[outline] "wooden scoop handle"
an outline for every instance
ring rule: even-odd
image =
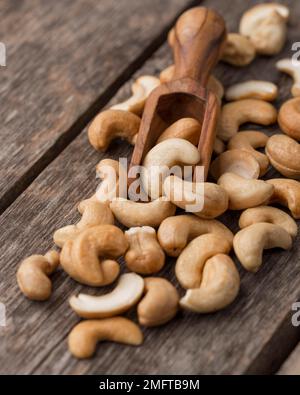
[[[173,47],[175,63],[175,70],[174,79],[179,79],[187,77],[191,78],[197,81],[205,88],[212,70],[219,60],[226,37],[226,28],[224,20],[219,14],[212,10],[204,7],[195,7],[185,12],[177,21],[174,31],[172,47]]]

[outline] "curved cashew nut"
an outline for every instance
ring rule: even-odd
[[[282,174],[287,177],[300,180],[300,145],[298,142],[287,136],[282,134],[278,134],[270,137],[267,143],[266,148],[266,153],[273,167]]]
[[[201,183],[197,183],[185,181],[178,177],[174,176],[170,176],[165,179],[163,186],[164,190],[167,197],[172,203],[188,212],[192,212],[201,218],[208,219],[217,217],[224,213],[228,208],[228,195],[224,189],[216,184],[207,182]]]
[[[197,313],[211,313],[223,309],[233,302],[238,294],[240,286],[240,277],[235,265],[231,258],[224,254],[217,254],[206,261],[203,269],[202,280],[199,288],[193,289],[188,289],[184,297],[180,301],[181,308],[182,307]]]
[[[239,225],[241,229],[245,228],[253,224],[262,222],[269,223],[280,226],[288,232],[292,237],[296,237],[298,230],[297,224],[294,219],[289,216],[288,214],[283,211],[273,207],[265,206],[261,206],[259,207],[251,208],[244,211],[241,215],[239,221]]]
[[[128,228],[132,227],[145,226],[158,227],[162,221],[166,218],[175,214],[176,208],[171,202],[164,198],[160,198],[156,200],[146,203],[136,202],[120,198],[116,198],[111,202],[110,207],[117,220]]]
[[[150,94],[154,89],[160,85],[160,80],[153,76],[146,75],[138,78],[132,85],[132,96],[124,102],[117,104],[111,107],[112,110],[119,110],[128,111],[133,113],[141,117],[143,111],[146,100]]]
[[[229,198],[229,209],[234,210],[241,210],[265,204],[269,200],[273,193],[274,187],[270,184],[262,180],[246,179],[235,174],[231,173],[225,173],[218,179],[218,184],[224,188],[228,194]]]
[[[179,302],[179,296],[177,290],[170,282],[163,278],[150,277],[145,279],[145,295],[138,305],[137,309],[138,319],[140,324],[147,327],[159,326],[168,322],[175,316],[178,310]]]
[[[100,320],[91,320],[83,321],[76,325],[69,334],[68,341],[69,349],[73,356],[80,359],[88,358],[92,357],[96,350],[97,343],[101,341],[110,341],[137,346],[143,343],[143,335],[139,327],[133,322],[123,317],[114,317]]]
[[[161,270],[165,263],[165,255],[157,240],[155,228],[147,226],[137,227],[131,228],[124,233],[129,243],[129,248],[126,253],[125,258],[126,265],[131,271],[142,274],[147,275],[155,273]]]
[[[300,142],[300,97],[289,100],[284,103],[280,109],[278,117],[278,122],[283,132]]]
[[[103,259],[101,258],[118,258],[124,254],[128,247],[128,243],[122,231],[114,225],[101,225],[89,228],[83,231],[73,240],[69,240],[64,245],[61,254],[61,264],[64,270],[75,280],[83,284],[93,286],[102,286],[112,283],[117,277],[120,271],[119,264],[115,260]]]
[[[234,250],[239,260],[245,269],[252,272],[257,272],[262,264],[263,254],[263,250],[278,247],[285,249],[291,248],[292,244],[292,239],[288,232],[280,226],[268,223],[255,223],[243,229],[236,234],[233,241]]]
[[[80,294],[77,296],[72,296],[69,301],[71,307],[80,317],[87,318],[102,318],[111,317],[126,312],[140,300],[144,290],[144,281],[142,277],[134,273],[128,273],[121,275],[117,285],[112,292],[99,296],[93,296],[84,294]]]
[[[251,99],[246,99],[226,104],[223,108],[221,116],[221,126],[218,131],[218,135],[222,140],[227,141],[237,133],[239,129],[240,125],[249,122],[258,124],[263,125],[271,125],[277,121],[277,111],[271,104],[261,100]]]
[[[72,240],[83,230],[97,225],[108,224],[114,224],[114,217],[109,207],[103,203],[89,199],[79,202],[78,210],[82,216],[81,220],[75,225],[69,225],[59,229],[55,232],[53,238],[56,245],[62,248],[66,241]]]
[[[97,176],[103,181],[101,183],[98,187],[95,195],[97,200],[104,203],[110,203],[114,198],[119,197],[123,194],[127,193],[127,182],[126,185],[126,191],[120,190],[119,180],[121,176],[126,174],[126,170],[122,166],[120,162],[112,159],[103,159],[97,164],[96,169]]]
[[[176,276],[182,287],[186,289],[199,288],[201,284],[203,267],[208,259],[218,254],[229,254],[232,244],[222,237],[216,234],[204,234],[192,240],[182,252],[178,258],[176,263],[175,270]]]
[[[292,77],[294,81],[291,91],[292,95],[296,97],[300,96],[300,63],[299,61],[295,63],[292,59],[286,58],[288,59],[283,59],[277,62],[276,65],[277,69],[281,71],[282,72],[286,73]]]
[[[177,138],[184,139],[188,141],[193,145],[197,145],[198,143],[201,131],[201,126],[199,122],[195,119],[191,118],[182,118],[174,123],[170,126],[163,132],[159,138],[156,143],[157,144],[161,143],[161,142],[171,138]]]
[[[116,138],[122,138],[127,140],[130,144],[134,144],[140,125],[141,119],[136,115],[128,111],[116,110],[107,110],[98,114],[91,123],[88,129],[88,137],[91,145],[97,150],[106,151],[112,140]]]
[[[221,60],[232,65],[237,66],[245,66],[249,64],[253,61],[256,56],[256,50],[254,46],[250,40],[246,37],[240,34],[236,33],[228,33],[227,40],[222,55]]]
[[[50,296],[52,291],[52,284],[48,276],[52,274],[55,270],[59,264],[59,254],[55,251],[50,251],[43,255],[33,255],[25,259],[21,264],[17,272],[17,281],[20,289],[23,294],[28,298],[32,300],[41,301],[47,300]]]
[[[273,186],[274,190],[272,195],[268,203],[277,203],[282,205],[288,207],[292,214],[295,219],[300,219],[300,182],[295,180],[283,179],[277,178],[279,179],[272,179],[267,181],[267,183]]]
[[[277,98],[278,94],[278,88],[273,82],[254,80],[244,82],[235,84],[228,88],[225,96],[227,101],[234,101],[246,99],[258,99],[266,101],[273,101]]]
[[[158,239],[161,246],[169,256],[178,257],[187,244],[195,238],[203,234],[212,233],[220,236],[230,244],[232,244],[233,238],[232,232],[223,224],[217,220],[212,220],[202,219],[192,215],[180,215],[167,218],[161,224],[158,230]]]
[[[268,157],[264,154],[256,150],[258,148],[264,148],[267,143],[269,137],[262,132],[254,131],[241,131],[231,138],[228,143],[228,149],[230,150],[237,149],[250,152],[256,159],[260,166],[260,176],[262,176],[267,172],[269,165],[269,161]]]

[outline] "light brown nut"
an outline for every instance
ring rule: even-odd
[[[165,254],[157,240],[156,232],[154,228],[147,226],[137,227],[131,228],[124,233],[129,243],[129,248],[126,253],[125,260],[127,267],[132,271],[141,274],[147,275],[159,272],[163,267],[165,263]]]
[[[233,173],[238,175],[247,179],[258,179],[260,172],[260,167],[258,162],[254,156],[249,152],[238,149],[226,151],[217,157],[211,164],[210,168],[210,172],[214,179],[217,180],[225,173]]]
[[[128,243],[122,231],[114,225],[100,225],[83,230],[74,240],[69,240],[64,245],[61,254],[61,264],[64,270],[75,280],[83,284],[93,286],[101,286],[110,284],[116,280],[120,270],[118,262],[106,258],[118,258],[124,254],[128,247]]]
[[[138,78],[132,85],[132,96],[124,102],[116,104],[110,108],[113,110],[119,110],[128,111],[133,113],[139,116],[141,116],[144,109],[145,104],[146,100],[150,94],[154,89],[160,85],[160,81],[157,77],[146,75]]]
[[[253,80],[249,80],[244,82],[238,83],[228,88],[225,96],[227,101],[234,101],[246,99],[258,99],[266,101],[273,101],[277,98],[278,94],[278,87],[274,83],[266,81]]]
[[[262,265],[263,255],[263,250],[279,247],[285,249],[291,248],[292,244],[292,239],[288,232],[280,226],[268,223],[255,223],[243,229],[236,234],[233,241],[234,250],[240,262],[246,270],[256,273]]]
[[[127,273],[120,276],[118,283],[112,292],[99,296],[93,296],[84,294],[80,294],[77,296],[72,296],[69,301],[71,307],[80,317],[87,318],[105,318],[114,316],[126,312],[140,300],[144,290],[144,281],[142,277],[134,273]]]
[[[17,282],[22,293],[28,298],[32,300],[41,301],[47,300],[50,296],[52,291],[52,284],[49,277],[55,270],[59,264],[59,254],[55,251],[50,251],[43,255],[33,255],[23,260],[17,272]]]
[[[216,218],[225,212],[228,208],[228,195],[224,189],[216,184],[207,182],[203,183],[192,183],[175,176],[170,176],[165,179],[163,186],[165,195],[172,203],[188,212],[192,212],[200,218],[209,219]]]
[[[259,207],[251,208],[244,211],[241,215],[239,221],[239,225],[241,229],[242,229],[253,224],[262,222],[269,223],[280,226],[286,230],[292,237],[296,237],[298,230],[297,224],[293,218],[283,211],[278,209],[274,207],[264,206]]]
[[[98,114],[91,123],[88,129],[88,137],[91,145],[97,150],[106,151],[109,145],[113,139],[118,138],[126,139],[131,144],[135,144],[135,139],[139,129],[141,120],[138,116],[128,111],[116,110],[107,110]]]
[[[149,277],[145,279],[145,295],[138,305],[137,309],[138,319],[140,324],[147,327],[159,326],[164,324],[171,320],[177,314],[179,303],[179,296],[177,290],[170,282],[163,278],[153,277]]]
[[[186,289],[199,288],[201,284],[204,265],[208,259],[218,254],[229,254],[231,247],[231,243],[219,235],[215,234],[204,234],[194,239],[187,245],[178,258],[176,263],[175,270],[176,276],[181,286]]]
[[[263,125],[271,125],[277,121],[277,111],[271,104],[261,100],[251,99],[246,99],[226,104],[223,108],[221,116],[221,126],[218,130],[218,135],[222,140],[227,141],[231,138],[238,132],[240,125],[248,122]]]
[[[216,155],[220,155],[222,153],[226,150],[226,147],[224,143],[220,138],[216,137],[214,143],[213,150]]]
[[[120,162],[112,159],[103,159],[97,164],[96,169],[96,173],[98,178],[102,180],[96,191],[95,197],[97,201],[109,204],[113,198],[122,196],[122,195],[127,193],[127,182],[125,186],[120,185],[119,181],[120,177],[126,175],[126,170],[122,166]]]
[[[191,118],[182,118],[174,123],[170,126],[163,132],[159,138],[156,143],[157,144],[161,143],[161,142],[171,138],[177,138],[184,139],[195,145],[199,144],[198,143],[201,131],[201,126],[199,122],[195,119]]]
[[[225,189],[229,197],[229,209],[234,210],[241,210],[265,204],[269,200],[273,193],[274,187],[266,182],[261,180],[255,180],[253,179],[249,180],[232,173],[224,173],[219,179],[217,183]]]
[[[249,152],[255,157],[260,166],[260,176],[262,176],[267,172],[269,165],[269,161],[268,157],[264,154],[256,150],[258,148],[264,148],[267,142],[269,137],[263,133],[258,131],[241,131],[231,138],[228,143],[228,149],[230,150],[237,149]]]
[[[223,224],[217,220],[212,220],[202,219],[190,214],[191,215],[182,215],[170,217],[164,220],[161,224],[158,230],[158,239],[160,244],[169,256],[177,257],[187,245],[190,242],[195,238],[203,234],[212,233],[220,236],[230,244],[232,244],[233,238],[232,232]]]
[[[267,181],[267,183],[273,186],[274,190],[272,195],[268,203],[270,204],[277,203],[286,207],[290,210],[292,214],[295,219],[300,219],[300,182],[295,180],[283,179],[280,178],[276,179],[272,179]]]
[[[107,224],[114,224],[114,217],[109,207],[106,204],[88,199],[79,203],[78,210],[82,216],[81,220],[77,224],[73,225],[69,225],[59,229],[54,233],[53,238],[55,244],[62,248],[66,241],[74,239],[79,233],[85,229],[98,225]]]
[[[115,317],[99,320],[92,320],[82,321],[73,328],[68,337],[68,345],[71,353],[75,358],[83,359],[92,357],[96,350],[97,343],[101,341],[109,341],[131,345],[137,346],[142,344],[143,340],[143,335],[139,327],[133,322],[123,317]]]
[[[300,144],[295,140],[285,135],[281,134],[277,134],[270,137],[267,143],[266,148],[266,153],[273,167],[286,177],[295,179],[300,180]]]
[[[254,59],[256,55],[256,50],[254,46],[250,40],[246,37],[240,34],[236,33],[228,33],[227,40],[222,55],[221,60],[232,65],[237,66],[245,66],[251,63]]]
[[[240,277],[234,263],[230,257],[224,254],[218,254],[207,260],[204,266],[202,276],[202,280],[199,288],[192,289],[188,289],[184,297],[180,301],[180,306],[185,309],[198,313],[213,313],[226,307],[234,301],[238,294],[240,286]]]
[[[281,71],[286,73],[292,77],[294,81],[291,91],[292,95],[296,97],[300,96],[300,62],[298,61],[296,62],[289,58],[285,59],[283,59],[277,62],[276,65],[277,69]]]
[[[299,98],[295,98],[288,101],[284,103],[280,109],[278,117],[278,122],[282,131],[292,138],[300,142],[300,96]]]

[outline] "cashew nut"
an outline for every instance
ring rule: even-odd
[[[269,200],[273,193],[274,187],[270,184],[262,180],[246,179],[236,174],[230,173],[225,173],[218,179],[218,184],[224,188],[228,194],[229,198],[229,209],[234,210],[241,210],[265,204]]]
[[[235,84],[228,88],[226,92],[226,101],[234,101],[246,99],[258,99],[266,101],[273,101],[277,98],[278,94],[278,88],[273,82],[254,80],[244,82]]]
[[[106,151],[112,140],[116,138],[122,138],[127,140],[130,144],[134,144],[140,125],[141,119],[136,115],[127,111],[109,109],[100,113],[93,120],[88,129],[88,137],[91,145],[97,150]]]
[[[153,201],[146,203],[136,202],[120,198],[115,199],[111,202],[110,207],[113,213],[117,220],[128,228],[132,227],[145,226],[158,227],[162,221],[166,218],[175,214],[176,208],[170,201],[163,197]]]
[[[224,213],[228,208],[228,195],[224,189],[216,184],[207,182],[201,183],[197,183],[185,181],[178,177],[174,176],[170,176],[165,179],[163,186],[164,190],[167,197],[172,203],[188,212],[192,212],[201,218],[209,219],[217,217]]]
[[[299,98],[295,98],[288,101],[281,106],[278,117],[278,122],[281,128],[284,133],[300,142],[300,96]]]
[[[110,293],[99,296],[93,296],[84,294],[80,294],[77,296],[72,296],[69,301],[71,307],[80,317],[87,318],[103,318],[110,317],[126,312],[140,300],[144,290],[144,281],[142,277],[134,273],[128,273],[121,276],[115,289]]]
[[[192,289],[188,289],[184,297],[180,301],[181,308],[182,307],[197,313],[211,313],[223,309],[233,302],[238,294],[240,286],[240,277],[234,263],[230,257],[224,254],[217,254],[206,261],[203,270],[201,283],[199,288]]]
[[[269,166],[269,161],[268,157],[264,154],[256,150],[258,148],[264,148],[267,142],[269,137],[262,132],[254,131],[243,131],[239,132],[229,140],[228,145],[228,150],[238,149],[250,152],[256,159],[260,166],[260,176],[264,175],[267,171]]]
[[[281,71],[282,72],[286,73],[292,77],[294,81],[291,91],[292,95],[296,97],[300,96],[300,62],[298,61],[296,62],[291,59],[287,58],[288,59],[283,59],[277,62],[276,65],[277,69]]]
[[[62,248],[66,241],[72,240],[83,230],[97,225],[108,224],[114,224],[114,217],[109,207],[103,203],[89,199],[79,202],[78,210],[82,216],[81,220],[75,225],[69,225],[59,229],[55,232],[53,238],[56,245]]]
[[[158,139],[156,145],[168,139],[173,138],[178,138],[183,139],[189,141],[192,145],[197,145],[198,143],[201,131],[201,126],[199,122],[195,119],[191,118],[182,118],[174,123],[165,130]]]
[[[119,110],[128,111],[140,116],[141,116],[143,111],[146,100],[150,94],[154,89],[160,85],[160,80],[153,76],[145,75],[147,76],[142,76],[137,79],[132,85],[132,96],[124,102],[117,104],[111,107],[112,110]]]
[[[267,143],[266,148],[266,153],[273,167],[286,177],[300,180],[300,144],[295,140],[285,135],[281,134],[277,134],[270,137]]]
[[[131,228],[125,232],[129,244],[129,248],[125,256],[125,261],[127,266],[131,271],[142,274],[147,275],[155,273],[161,270],[165,263],[165,255],[157,240],[155,228],[144,226],[140,227]]]
[[[227,40],[222,55],[221,60],[232,65],[237,66],[245,66],[251,63],[254,59],[256,55],[256,50],[254,46],[250,40],[246,37],[240,34],[234,33],[228,33]]]
[[[295,219],[300,219],[300,182],[295,180],[283,179],[277,178],[279,179],[271,179],[266,182],[274,187],[274,191],[270,199],[269,203],[277,203],[286,207],[289,209]]]
[[[239,221],[239,225],[241,229],[249,226],[253,224],[262,222],[269,223],[280,226],[286,230],[292,237],[296,237],[298,230],[297,224],[294,219],[289,216],[288,214],[283,211],[273,207],[265,206],[261,206],[259,207],[251,208],[244,211],[240,217]]]
[[[227,141],[231,138],[238,132],[240,125],[248,122],[263,125],[271,125],[277,121],[277,111],[271,104],[261,100],[251,99],[246,99],[226,104],[223,108],[221,116],[221,126],[218,131],[218,135],[222,140]]]
[[[234,250],[239,260],[245,269],[252,272],[257,272],[262,265],[263,253],[263,249],[270,249],[278,247],[280,248],[287,249],[291,248],[292,244],[292,238],[286,230],[280,226],[268,223],[255,223],[239,231],[235,236],[233,242]]]
[[[179,296],[177,290],[170,282],[163,278],[148,277],[144,280],[145,284],[145,295],[138,305],[137,310],[139,323],[144,326],[149,327],[158,326],[166,323],[172,319],[177,313],[179,304]]]
[[[101,341],[110,341],[137,346],[142,344],[143,340],[143,335],[139,327],[133,322],[123,317],[115,317],[99,320],[91,320],[83,321],[76,325],[69,334],[68,341],[69,349],[73,356],[80,359],[88,358],[92,357],[96,350],[97,343]]]
[[[59,254],[55,251],[50,251],[43,255],[33,255],[25,259],[21,264],[17,272],[17,281],[20,289],[23,294],[28,298],[32,300],[41,301],[47,300],[50,296],[52,291],[52,285],[51,281],[49,277],[55,270],[59,264]]]
[[[89,228],[83,231],[73,240],[69,240],[64,245],[61,254],[61,264],[64,270],[75,280],[83,284],[93,286],[102,286],[112,283],[118,277],[120,269],[118,262],[105,258],[117,258],[123,255],[126,251],[128,247],[128,243],[122,231],[114,225],[101,225]]]
[[[178,257],[187,244],[195,238],[203,234],[212,233],[220,236],[230,244],[232,244],[233,238],[232,232],[223,224],[217,220],[212,220],[202,219],[192,215],[180,215],[167,218],[162,222],[158,230],[158,234],[157,234],[159,242],[162,247],[169,256]]]

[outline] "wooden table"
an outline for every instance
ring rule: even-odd
[[[30,302],[21,295],[16,283],[15,272],[21,259],[33,253],[43,253],[53,246],[52,237],[53,230],[77,220],[76,204],[94,191],[97,185],[94,167],[104,157],[117,158],[130,155],[131,149],[126,143],[117,141],[105,155],[95,152],[87,141],[86,126],[100,110],[127,97],[132,82],[138,75],[157,74],[172,62],[171,52],[166,42],[166,35],[178,15],[185,9],[197,4],[214,7],[223,15],[231,31],[237,31],[239,18],[246,9],[260,1],[247,0],[230,2],[218,0],[197,1],[185,0],[70,0],[58,1],[34,0],[23,2],[13,0],[0,3],[0,39],[7,45],[7,67],[0,67],[1,122],[0,189],[1,227],[0,238],[0,301],[6,305],[7,325],[0,328],[0,373],[121,373],[168,373],[189,374],[212,373],[276,373],[300,340],[299,328],[291,325],[292,305],[300,298],[300,250],[298,238],[290,252],[274,251],[265,253],[265,263],[258,274],[245,273],[238,264],[241,275],[241,292],[235,303],[227,309],[216,314],[201,316],[183,313],[166,326],[144,331],[145,341],[142,347],[135,348],[114,344],[101,344],[94,359],[87,361],[76,361],[68,352],[66,338],[78,319],[68,306],[68,297],[82,290],[92,292],[69,279],[64,272],[58,271],[53,278],[54,291],[50,301],[43,303]],[[291,42],[300,41],[300,3],[296,0],[281,1],[290,6],[292,11],[287,44],[283,53],[274,58],[259,57],[249,67],[238,69],[222,64],[217,67],[216,74],[226,87],[235,82],[252,78],[271,80],[280,86],[280,100],[276,103],[277,107],[290,96],[291,79],[275,71],[275,60],[290,55]],[[299,347],[279,373],[293,372],[300,363]],[[222,218],[233,230],[237,230],[238,212]],[[170,260],[161,274],[174,281],[174,262]],[[277,126],[268,132],[279,131]],[[272,177],[275,173],[272,169],[268,175]]]

